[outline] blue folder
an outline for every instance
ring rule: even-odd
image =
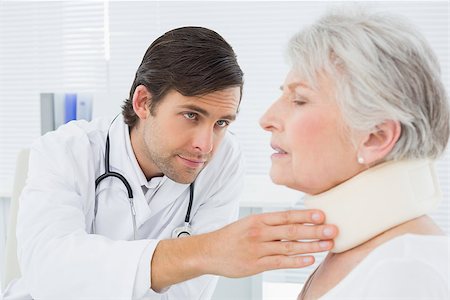
[[[77,98],[76,94],[72,93],[69,93],[65,94],[65,120],[64,118],[65,123],[66,123],[72,120],[76,120],[77,114],[76,115],[77,102]]]

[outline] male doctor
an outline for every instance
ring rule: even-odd
[[[296,211],[265,214],[248,217],[224,227],[238,217],[238,197],[243,187],[244,174],[241,153],[234,137],[227,130],[228,125],[235,120],[242,94],[243,75],[231,46],[216,32],[201,27],[184,27],[167,32],[152,43],[138,68],[129,96],[122,108],[122,115],[114,119],[72,122],[42,137],[32,146],[27,184],[21,196],[17,229],[19,262],[23,277],[13,282],[6,290],[5,299],[210,299],[217,281],[216,275],[235,277],[249,276],[270,269],[303,267],[313,263],[313,257],[297,255],[331,249],[336,228],[322,225],[325,216],[319,211]],[[299,243],[299,239],[327,240],[320,248],[318,241]],[[318,224],[312,227],[303,223]]]

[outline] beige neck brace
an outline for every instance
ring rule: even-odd
[[[428,160],[412,160],[408,161],[389,162],[378,165],[359,174],[347,181],[321,194],[312,196],[308,195],[304,198],[306,209],[320,209],[326,214],[326,223],[338,225],[339,234],[334,241],[335,245],[331,252],[338,253],[345,251],[361,244],[381,233],[397,225],[427,213],[437,206],[441,197],[439,186],[433,163]]]

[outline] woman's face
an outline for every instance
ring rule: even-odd
[[[277,184],[281,184],[311,194],[317,194],[325,191],[345,181],[363,170],[363,166],[357,163],[357,152],[350,139],[350,135],[344,123],[339,109],[335,100],[333,82],[326,76],[319,76],[317,90],[313,90],[296,72],[291,70],[288,74],[282,88],[282,94],[279,98],[268,110],[260,120],[260,124],[263,129],[272,132],[271,146],[276,152],[271,156],[272,164],[270,173],[272,180]]]

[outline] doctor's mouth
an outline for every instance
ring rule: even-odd
[[[196,168],[194,169],[201,168],[206,164],[208,160],[206,159],[188,158],[184,157],[180,155],[177,155],[178,158],[181,163],[190,168]]]

